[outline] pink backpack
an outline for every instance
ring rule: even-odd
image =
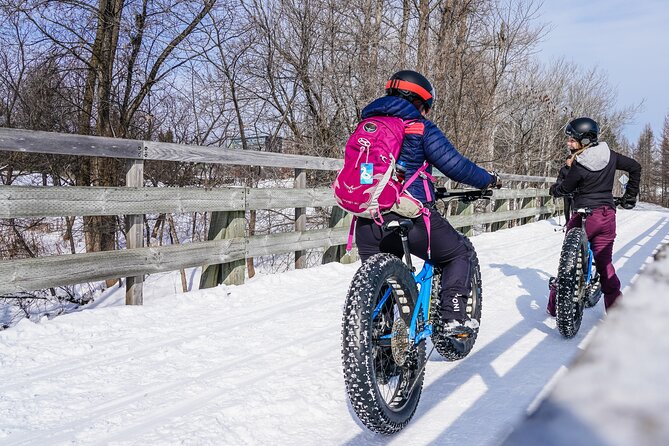
[[[427,162],[409,179],[405,181],[402,171],[398,171],[397,163],[405,134],[415,134],[422,135],[424,131],[424,123],[417,121],[405,121],[400,118],[387,116],[374,116],[361,121],[347,142],[344,155],[344,166],[339,172],[332,186],[338,205],[355,216],[352,225],[347,249],[351,249],[355,217],[372,218],[378,225],[383,223],[382,213],[394,212],[406,217],[413,218],[420,216],[429,217],[429,211],[407,191],[408,186],[420,176],[424,181],[429,200],[429,189],[427,185],[427,178],[433,179],[425,170],[428,166]]]

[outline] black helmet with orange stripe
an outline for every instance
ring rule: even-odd
[[[410,70],[403,70],[397,72],[391,76],[386,85],[386,94],[390,96],[396,96],[401,97],[411,102],[418,100],[425,106],[426,110],[432,109],[435,93],[434,89],[429,81],[424,76],[417,72]]]

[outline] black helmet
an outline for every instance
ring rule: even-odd
[[[434,89],[429,81],[422,75],[417,72],[410,70],[402,70],[392,75],[386,85],[386,94],[390,96],[399,96],[412,102],[419,99],[429,111],[432,107],[435,95]]]
[[[565,129],[565,135],[575,139],[580,142],[582,146],[587,146],[597,142],[599,131],[599,127],[596,121],[586,117],[582,117],[573,120],[568,123]]]

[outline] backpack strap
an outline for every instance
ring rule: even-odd
[[[429,261],[431,258],[431,230],[430,217],[431,213],[428,207],[424,207],[420,210],[426,227],[427,237],[427,255]]]
[[[411,184],[418,178],[422,178],[427,201],[432,201],[428,180],[435,182],[435,178],[425,170],[429,167],[429,163],[426,161],[404,184],[400,193],[404,193]],[[431,237],[430,214],[429,208],[423,207],[420,212],[421,212],[426,228],[428,241],[427,252],[428,259],[431,259]]]
[[[427,201],[432,201],[431,196],[428,185],[427,180],[435,181],[434,177],[425,170],[429,167],[429,163],[426,161],[408,180],[404,182],[401,193],[405,193],[409,186],[420,176],[423,180],[424,186],[426,189],[426,196],[429,196]]]
[[[350,252],[352,249],[353,240],[355,228],[357,220],[357,216],[353,215],[349,231],[347,244],[346,249],[347,252]]]
[[[429,202],[433,201],[433,197],[431,195],[428,180],[432,181],[433,183],[435,182],[435,178],[425,170],[421,173],[421,177],[423,180],[423,184],[428,202]],[[425,165],[425,168],[427,168],[427,161]]]

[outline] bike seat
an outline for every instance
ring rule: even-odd
[[[387,222],[382,225],[382,229],[385,231],[405,233],[405,234],[409,232],[412,228],[413,224],[412,220],[408,219],[400,219],[398,220],[394,220]]]
[[[580,208],[576,210],[577,213],[583,216],[588,216],[592,215],[593,211],[592,209],[588,208]]]

